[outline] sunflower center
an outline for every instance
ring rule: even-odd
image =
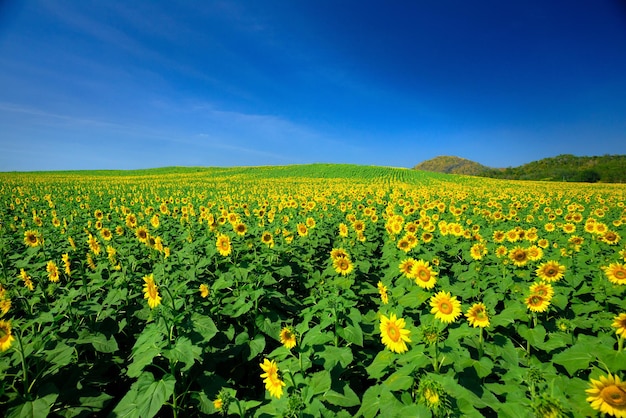
[[[396,325],[394,324],[389,324],[387,331],[388,336],[393,342],[397,342],[400,338],[400,331]]]
[[[442,301],[444,302],[440,302],[439,307],[439,311],[443,313],[444,314],[448,314],[452,313],[452,305],[446,301]]]
[[[619,387],[615,385],[611,385],[602,389],[600,395],[603,400],[613,406],[626,406],[626,392]]]
[[[420,269],[418,273],[418,275],[419,279],[426,282],[427,281],[430,279],[430,273],[426,270],[424,269]]]
[[[539,306],[543,302],[543,298],[539,295],[534,295],[530,297],[529,301],[530,305],[535,306]]]
[[[526,254],[527,253],[519,251],[521,252],[516,252],[514,256],[515,260],[520,261],[522,261],[526,259]]]
[[[622,269],[619,269],[615,271],[614,275],[618,280],[622,280],[626,279],[626,270]]]

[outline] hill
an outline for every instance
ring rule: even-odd
[[[564,154],[535,161],[517,167],[499,168],[491,168],[472,161],[457,157],[441,156],[418,164],[413,169],[445,173],[464,174],[495,178],[517,180],[540,180],[551,181],[584,182],[626,183],[626,155],[583,156],[579,157],[569,154]]]
[[[430,171],[451,174],[480,175],[492,169],[476,162],[466,159],[454,156],[439,156],[423,162],[414,167],[415,170]]]

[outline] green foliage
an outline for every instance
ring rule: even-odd
[[[568,154],[558,156],[531,162],[517,167],[510,167],[502,169],[486,167],[475,162],[458,157],[444,156],[425,161],[417,165],[413,169],[444,173],[470,175],[513,180],[534,180],[593,183],[597,182],[612,183],[626,183],[626,155],[582,156],[580,157]]]

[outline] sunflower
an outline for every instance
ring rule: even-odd
[[[528,256],[529,261],[536,261],[542,258],[543,256],[543,250],[539,247],[535,245],[530,246],[526,251]]]
[[[559,400],[550,395],[546,393],[542,393],[544,394],[535,397],[531,406],[535,417],[546,418],[560,418],[566,416],[564,409]]]
[[[303,237],[308,235],[308,230],[307,226],[303,223],[298,223],[297,226],[297,231],[298,235]]]
[[[138,227],[135,232],[136,236],[140,242],[145,243],[148,241],[149,233],[147,228],[143,226]]]
[[[237,235],[242,236],[243,236],[246,234],[247,230],[246,224],[239,222],[233,228]]]
[[[550,304],[550,300],[543,296],[536,294],[530,294],[525,300],[528,309],[534,312],[543,312],[547,310]]]
[[[279,338],[281,343],[288,349],[295,347],[296,343],[296,336],[292,329],[289,327],[285,327],[281,330]]]
[[[626,284],[626,265],[622,263],[612,263],[608,266],[602,267],[609,281],[615,284],[622,285]]]
[[[465,315],[467,318],[470,325],[474,327],[478,327],[483,328],[489,326],[489,319],[486,307],[482,302],[473,304]]]
[[[353,265],[349,258],[350,257],[342,257],[344,258],[339,258],[334,260],[333,262],[333,266],[336,272],[344,276],[350,273],[353,269]]]
[[[349,230],[346,224],[342,223],[340,223],[339,226],[339,235],[342,237],[347,237],[348,235]]]
[[[153,309],[158,306],[161,302],[161,298],[158,292],[158,288],[155,284],[153,274],[151,274],[143,277],[144,282],[145,282],[143,290],[144,292],[144,298],[148,300],[148,304],[151,309]]]
[[[209,293],[209,289],[207,285],[205,284],[201,284],[199,287],[199,291],[202,298],[204,298],[208,297]]]
[[[25,244],[31,247],[35,247],[38,246],[42,243],[39,232],[32,230],[28,230],[24,232],[24,240]]]
[[[133,214],[128,214],[125,219],[125,222],[128,228],[136,228],[137,224],[137,219],[135,215]]]
[[[620,241],[621,237],[617,232],[609,231],[605,232],[600,238],[600,240],[610,245],[615,245]]]
[[[15,338],[12,335],[11,329],[11,325],[9,321],[0,320],[0,351],[4,352],[5,351],[10,348],[12,342]]]
[[[433,235],[429,232],[424,232],[421,236],[421,238],[424,243],[428,243],[432,241],[433,237]]]
[[[31,278],[23,268],[21,268],[20,271],[20,277],[24,282],[24,286],[28,288],[30,291],[34,291],[34,286],[32,282]]]
[[[412,276],[413,268],[414,264],[418,262],[413,258],[409,257],[409,258],[405,259],[400,263],[399,268],[400,272],[404,274],[407,278],[411,279],[415,278]]]
[[[112,232],[107,228],[103,228],[100,230],[100,234],[104,240],[109,241],[111,240],[112,236]]]
[[[480,260],[484,257],[483,256],[487,254],[487,249],[485,245],[481,243],[477,243],[472,246],[470,250],[470,255],[472,259],[476,260]]]
[[[496,249],[496,256],[499,258],[501,258],[507,255],[508,251],[508,250],[503,244]]]
[[[406,342],[411,342],[410,337],[410,330],[404,329],[406,325],[404,318],[398,318],[393,313],[388,317],[382,314],[379,327],[380,329],[382,342],[390,351],[398,353],[405,353],[408,349]]]
[[[365,224],[364,222],[360,220],[356,220],[356,221],[352,223],[352,225],[353,229],[357,232],[363,232],[365,228]]]
[[[216,410],[221,411],[223,407],[223,400],[219,397],[213,401],[213,405]]]
[[[519,240],[519,235],[517,230],[513,229],[508,231],[507,231],[505,236],[508,241],[511,242],[515,242]]]
[[[11,306],[12,304],[10,299],[0,299],[0,317],[3,316],[8,313],[8,312],[11,308]]]
[[[548,283],[540,282],[542,283],[535,283],[531,285],[529,289],[531,295],[538,295],[550,301],[554,294],[553,286]]]
[[[550,261],[540,264],[536,270],[536,275],[542,280],[548,282],[552,282],[560,280],[564,275],[565,270],[565,266],[561,265],[556,261]]]
[[[600,222],[596,222],[595,224],[594,222],[594,233],[598,235],[602,235],[606,233],[608,230],[608,226],[607,228],[606,224]]]
[[[504,240],[506,236],[504,232],[500,230],[497,230],[493,232],[492,237],[495,243],[502,243]]]
[[[309,228],[314,228],[316,226],[316,222],[314,218],[310,217],[309,216],[306,220],[306,226]]]
[[[59,280],[59,271],[57,266],[55,262],[53,261],[48,261],[46,268],[47,271],[49,275],[49,280],[54,283],[58,282]]]
[[[217,236],[216,246],[217,248],[219,253],[223,256],[228,256],[231,252],[232,249],[229,237],[227,235],[221,234]]]
[[[416,284],[422,288],[427,289],[431,289],[435,286],[437,279],[437,273],[430,268],[429,263],[422,260],[417,260],[411,267],[410,276],[415,279]]]
[[[616,334],[622,338],[626,338],[626,313],[620,313],[618,316],[614,317],[614,322],[612,323],[612,327],[616,328]]]
[[[435,317],[445,323],[450,323],[457,319],[461,314],[461,304],[455,296],[451,296],[449,292],[441,291],[430,298],[431,312]]]
[[[270,393],[270,395],[275,397],[279,399],[282,395],[285,384],[278,376],[278,368],[276,363],[273,359],[271,361],[266,358],[260,366],[264,372],[259,376],[262,378],[266,388]]]
[[[330,254],[333,261],[338,259],[340,258],[344,258],[349,257],[349,256],[345,249],[341,248],[333,248]]]
[[[509,252],[509,258],[513,263],[515,265],[519,267],[524,266],[529,260],[528,254],[526,250],[518,246],[517,246]]]
[[[537,241],[537,245],[541,248],[544,249],[548,247],[549,246],[549,242],[547,239],[543,238]]]
[[[383,304],[388,304],[388,296],[387,292],[388,290],[386,286],[381,282],[383,281],[379,281],[377,285],[381,299],[381,300]]]
[[[420,379],[417,391],[418,401],[419,403],[424,405],[431,410],[433,416],[437,417],[448,416],[450,415],[450,400],[442,385],[426,375]]]
[[[265,244],[271,248],[273,248],[274,244],[274,242],[272,234],[269,232],[264,232],[261,237],[261,241]]]
[[[411,249],[411,245],[408,239],[407,240],[405,236],[404,238],[400,239],[397,244],[397,248],[405,252],[406,253]]]
[[[626,417],[626,382],[622,382],[618,376],[609,373],[608,377],[600,376],[599,380],[590,379],[590,388],[585,391],[589,395],[586,399],[590,404],[592,408],[606,414],[620,418]]]
[[[88,239],[88,244],[90,248],[90,249],[94,254],[95,255],[99,255],[101,250],[99,243],[95,237],[90,233],[89,232]]]

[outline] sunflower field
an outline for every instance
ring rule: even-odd
[[[0,414],[9,417],[128,417],[179,416],[394,417],[539,417],[626,416],[626,243],[626,185],[504,181],[379,167],[340,165],[306,165],[284,167],[171,169],[119,172],[0,173]]]

